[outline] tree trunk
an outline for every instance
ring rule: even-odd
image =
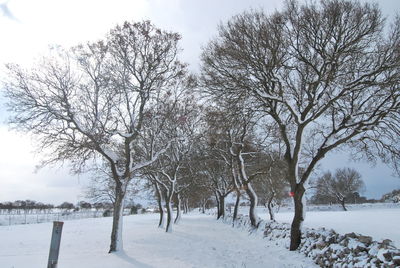
[[[218,194],[215,194],[216,201],[217,205],[217,219],[219,219],[221,215],[220,207],[220,203]]]
[[[187,214],[189,210],[188,207],[188,198],[184,198],[183,203],[183,214]]]
[[[189,213],[189,199],[187,198],[185,198],[184,206],[185,208],[185,214]]]
[[[242,154],[243,145],[241,145],[238,152],[236,156],[239,168],[239,174],[243,185],[248,196],[250,200],[250,205],[249,214],[250,220],[252,227],[258,228],[257,227],[258,221],[258,217],[255,210],[258,203],[258,199],[256,194],[252,187],[251,183],[248,180],[248,178],[245,169],[245,163]]]
[[[273,204],[272,204],[275,194],[275,192],[272,192],[272,194],[270,198],[268,199],[267,206],[269,212],[270,218],[271,221],[275,221],[275,215],[273,209]]]
[[[347,208],[345,206],[345,198],[341,198],[343,199],[339,199],[341,205],[344,211],[347,211]]]
[[[206,199],[203,199],[202,206],[202,213],[205,214],[206,204],[207,200],[206,202]]]
[[[163,196],[160,188],[159,188],[157,183],[155,183],[156,192],[158,205],[159,209],[159,223],[158,227],[160,228],[164,228],[165,215],[164,210],[162,203]]]
[[[176,195],[177,203],[176,205],[177,209],[177,213],[176,217],[174,221],[175,224],[178,224],[180,222],[181,216],[181,203],[182,203],[181,201],[180,194],[178,194]]]
[[[237,219],[239,206],[240,202],[240,199],[241,195],[240,190],[236,190],[236,200],[234,209],[233,218],[233,222]]]
[[[172,205],[171,205],[173,193],[167,193],[166,203],[167,215],[167,219],[166,232],[172,232],[172,219],[173,217],[172,212],[173,214]]]
[[[295,212],[291,227],[291,232],[290,251],[292,251],[296,250],[299,246],[301,242],[301,226],[304,220],[304,214],[303,199],[305,191],[303,184],[296,184],[293,197],[294,201]]]
[[[251,183],[246,183],[245,186],[246,192],[249,197],[250,201],[250,205],[249,214],[251,225],[256,228],[258,223],[258,217],[256,213],[256,207],[258,202],[258,198],[255,192],[252,187]]]
[[[123,215],[123,210],[125,193],[123,192],[121,184],[120,186],[116,186],[116,198],[114,203],[113,220],[111,237],[111,241],[109,253],[119,251],[123,249],[122,237]]]
[[[184,198],[182,204],[182,214],[187,214],[187,200],[188,199]]]
[[[218,215],[217,219],[224,218],[225,218],[225,196],[218,194],[219,201],[218,204],[219,204]]]

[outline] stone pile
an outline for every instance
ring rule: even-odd
[[[393,242],[389,238],[379,242],[373,240],[371,236],[366,236],[354,233],[350,233],[342,235],[337,233],[333,230],[328,230],[324,228],[316,229],[302,228],[302,241],[298,250],[315,261],[315,263],[322,267],[330,267],[334,268],[339,267],[387,267],[389,268],[400,267],[400,250],[394,246]],[[244,228],[253,233],[255,232],[260,233],[267,239],[277,244],[282,245],[288,248],[290,237],[290,225],[286,223],[279,223],[272,221],[260,221],[257,229],[251,228],[249,217],[240,215],[234,224],[231,217],[226,217],[224,221],[238,228]]]

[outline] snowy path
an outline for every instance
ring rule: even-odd
[[[185,215],[180,224],[174,227],[173,233],[169,234],[160,229],[156,228],[157,220],[157,215],[140,215],[124,217],[124,244],[125,252],[117,254],[107,254],[111,224],[111,218],[88,219],[65,222],[62,238],[58,268],[80,267],[91,268],[163,267],[316,267],[310,260],[297,253],[290,252],[286,249],[274,245],[256,235],[248,235],[245,231],[236,229],[217,221],[213,217],[202,215]],[[0,226],[0,268],[27,268],[46,267],[51,229],[51,223],[13,226]]]

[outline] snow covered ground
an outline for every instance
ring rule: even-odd
[[[111,225],[111,218],[99,218],[68,221],[64,223],[58,268],[81,267],[90,268],[161,267],[305,267],[316,267],[311,260],[298,253],[290,252],[286,249],[267,241],[256,235],[250,235],[244,231],[216,221],[213,216],[194,214],[184,216],[180,224],[174,227],[173,233],[166,233],[162,230],[157,228],[157,214],[148,214],[124,217],[124,252],[116,254],[107,254],[109,244]],[[52,223],[26,225],[0,226],[0,268],[34,268],[45,267],[47,263]]]
[[[307,211],[303,226],[306,227],[317,228],[324,227],[328,229],[333,229],[337,232],[343,234],[353,232],[365,235],[372,236],[374,240],[391,239],[398,248],[400,248],[400,230],[399,226],[400,218],[400,204],[372,204],[369,206],[361,204],[357,206],[349,206],[349,211],[342,211],[338,210],[328,211]],[[293,211],[283,211],[276,214],[276,220],[279,222],[284,222],[291,223],[293,216]],[[264,219],[269,219],[269,217],[265,210],[266,209],[259,208],[259,216]],[[314,210],[313,208],[309,208],[310,210]]]

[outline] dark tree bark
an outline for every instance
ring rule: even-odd
[[[344,211],[347,211],[347,208],[345,206],[345,198],[344,198],[339,199],[338,197],[338,200],[340,203]]]
[[[181,218],[182,209],[181,208],[181,202],[182,204],[180,195],[179,193],[177,194],[176,195],[177,204],[176,202],[177,213],[174,221],[175,224],[178,224],[180,222]]]
[[[162,202],[163,196],[163,195],[160,188],[157,183],[156,181],[154,184],[155,185],[157,200],[158,205],[159,209],[159,222],[158,226],[159,228],[163,228],[164,226],[164,210]]]
[[[207,201],[207,199],[203,199],[202,201],[201,208],[202,213],[205,214],[206,207]]]
[[[166,228],[166,232],[172,232],[172,221],[173,215],[172,204],[173,192],[168,192],[166,197],[166,201],[167,217]]]
[[[225,218],[225,197],[227,197],[218,193],[218,198],[219,200],[217,201],[218,207],[218,212],[217,219],[224,218]]]
[[[233,219],[234,223],[236,219],[237,219],[239,206],[240,202],[240,199],[241,195],[240,190],[236,190],[236,199],[234,208]]]
[[[293,196],[295,212],[291,227],[291,236],[290,249],[291,251],[296,250],[299,246],[301,242],[301,226],[304,220],[304,216],[303,211],[304,213],[303,201],[302,201],[304,196],[305,190],[303,184],[297,184],[294,191],[294,196]]]
[[[219,198],[217,193],[215,193],[216,204],[217,208],[217,219],[219,219],[221,214],[220,209],[220,203]]]
[[[275,194],[275,192],[272,192],[270,197],[268,198],[267,203],[267,207],[269,212],[270,218],[271,221],[275,221],[275,215],[273,209],[273,202]]]

